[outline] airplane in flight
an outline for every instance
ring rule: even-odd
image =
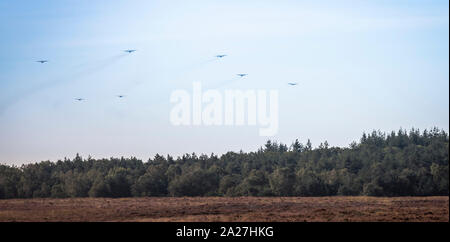
[[[298,84],[299,83],[295,83],[291,82],[287,84],[290,84],[288,85],[294,86]]]
[[[49,61],[47,60],[39,60],[35,62],[37,62],[43,64]]]
[[[133,49],[128,49],[130,50],[124,50],[124,52],[131,53],[137,51]]]
[[[75,98],[75,100],[80,101],[86,100],[82,98]]]
[[[123,95],[117,95],[118,98],[122,98],[126,96]]]
[[[222,58],[228,55],[216,55],[215,57],[220,58]]]
[[[243,77],[249,75],[247,74],[237,74],[238,76]]]

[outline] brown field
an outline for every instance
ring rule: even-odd
[[[391,198],[359,197],[237,197],[233,198],[213,197],[188,197],[170,198],[80,198],[58,199],[22,199],[0,200],[0,221],[182,221],[186,222],[195,221],[252,221],[256,222],[295,221],[405,221],[425,221],[429,222],[438,221],[449,222],[449,197],[399,197]]]

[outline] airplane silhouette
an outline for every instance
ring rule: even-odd
[[[48,62],[48,60],[37,60],[39,61],[35,61],[41,63],[42,64]]]
[[[220,58],[222,58],[228,55],[216,55],[215,57]]]
[[[124,52],[131,53],[137,51],[135,50],[132,49],[128,50],[124,50]]]
[[[79,101],[83,101],[85,99],[81,98],[75,98],[75,100]]]
[[[243,77],[249,75],[247,74],[237,74],[238,76]]]
[[[117,95],[117,97],[122,98],[126,96],[123,95]]]
[[[290,85],[294,86],[298,84],[299,83],[287,83]]]

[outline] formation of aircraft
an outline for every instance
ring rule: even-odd
[[[124,50],[124,52],[131,53],[135,52],[137,50],[133,49],[126,49],[128,50]],[[43,64],[49,62],[48,60],[37,60],[36,62]],[[222,58],[228,56],[224,54],[220,54],[215,56],[217,58]],[[244,77],[248,75],[249,74],[242,73],[238,73],[240,74],[235,74],[240,77]],[[288,85],[295,86],[299,84],[296,82],[289,82]],[[80,98],[75,98],[76,101],[83,101],[86,99]],[[119,98],[123,98],[126,96],[124,95],[115,95]]]

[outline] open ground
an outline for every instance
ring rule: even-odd
[[[449,197],[435,197],[395,197],[391,198],[381,197],[172,197],[122,198],[99,198],[35,199],[14,199],[0,200],[0,221],[141,221],[145,222],[160,221],[199,221],[203,222],[214,221],[237,222],[244,221],[263,222],[302,221],[313,222],[336,221],[386,221],[449,222]]]

